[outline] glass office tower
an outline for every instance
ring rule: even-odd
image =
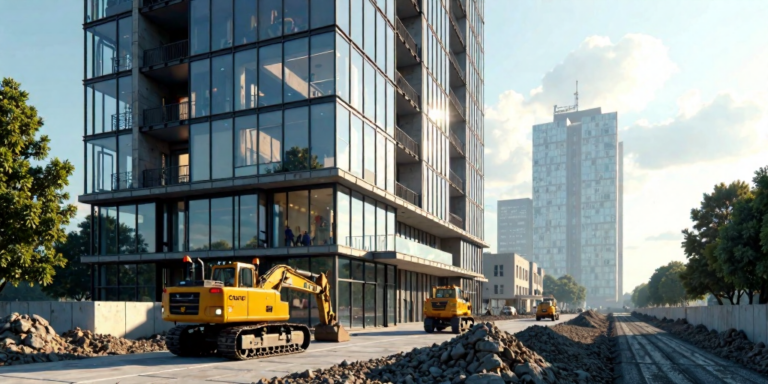
[[[422,304],[433,284],[460,284],[479,304],[482,283],[483,215],[483,0],[160,0],[116,1],[85,0],[85,193],[79,201],[91,205],[92,247],[83,261],[93,264],[93,289],[97,300],[158,301],[163,286],[177,283],[184,276],[183,255],[202,259],[207,265],[260,258],[262,270],[281,263],[314,272],[330,272],[335,306],[343,323],[352,328],[383,326],[422,320]],[[314,298],[286,291],[283,298],[290,303],[292,321],[317,322]]]

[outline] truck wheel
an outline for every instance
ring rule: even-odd
[[[536,321],[540,321],[542,319],[538,316],[536,316]]]
[[[456,334],[460,334],[461,332],[461,325],[462,319],[459,317],[455,317],[451,318],[451,323],[452,333]]]
[[[433,318],[429,317],[428,317],[424,319],[424,330],[428,333],[433,333],[435,330],[434,321],[433,323]]]

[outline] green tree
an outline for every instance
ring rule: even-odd
[[[557,301],[559,306],[563,309],[567,308],[570,305],[578,305],[582,303],[586,300],[586,288],[578,284],[578,282],[571,276],[566,274],[555,280],[552,276],[545,275],[544,282],[544,295],[553,295]]]
[[[27,105],[28,93],[22,90],[20,84],[9,78],[4,78],[0,90],[0,213],[0,292],[9,283],[17,286],[21,281],[46,285],[52,283],[56,268],[65,265],[66,260],[55,248],[55,244],[67,240],[64,228],[75,215],[76,206],[63,204],[70,198],[63,190],[68,184],[68,178],[74,173],[74,165],[54,157],[48,164],[44,164],[49,152],[49,138],[45,135],[35,138],[43,125],[43,119],[37,115],[37,111],[33,106]]]
[[[727,185],[723,183],[715,185],[713,192],[704,194],[700,207],[691,210],[691,219],[694,224],[692,229],[683,229],[684,241],[681,245],[688,260],[685,270],[680,276],[687,293],[694,296],[700,296],[710,293],[722,306],[722,298],[726,298],[733,304],[737,304],[741,294],[736,288],[734,284],[725,279],[724,272],[715,254],[716,244],[720,230],[730,221],[735,203],[744,196],[750,193],[749,185],[742,181],[737,181]]]
[[[650,305],[650,294],[648,288],[648,283],[643,283],[634,288],[632,294],[632,298],[631,300],[635,307],[640,308],[646,307]]]
[[[659,290],[663,298],[664,304],[671,305],[679,305],[684,306],[688,300],[688,296],[680,278],[680,273],[684,271],[685,267],[683,263],[674,261],[670,263],[666,272],[659,283]]]
[[[557,279],[550,275],[545,275],[543,281],[543,291],[542,293],[545,297],[550,295],[554,296],[558,288],[558,283]]]
[[[48,285],[43,287],[43,291],[52,297],[61,298],[69,298],[80,301],[85,300],[91,300],[92,296],[91,287],[91,265],[80,263],[80,257],[85,256],[90,254],[91,225],[91,215],[78,224],[79,231],[72,231],[68,233],[66,242],[55,244],[56,251],[62,254],[67,261],[66,267],[56,267],[56,274],[54,280],[54,284]]]

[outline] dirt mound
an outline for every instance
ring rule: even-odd
[[[327,369],[315,372],[307,371],[290,375],[283,378],[263,379],[257,382],[263,384],[291,383],[302,384],[337,383],[396,383],[413,384],[417,383],[466,384],[523,382],[544,383],[576,383],[571,374],[553,367],[539,355],[526,347],[512,335],[499,329],[492,323],[478,323],[468,332],[443,343],[377,359],[350,363],[346,361]]]
[[[517,315],[486,315],[474,316],[474,321],[478,322],[501,321],[535,317],[535,315],[529,314],[519,314]]]
[[[743,331],[732,328],[722,332],[710,330],[704,325],[700,324],[695,326],[690,324],[684,319],[673,320],[669,319],[658,320],[657,318],[633,312],[634,316],[670,333],[702,349],[724,358],[738,363],[763,374],[768,374],[768,347],[762,342],[755,343],[749,340],[747,336]]]
[[[614,341],[610,338],[611,328],[609,319],[605,316],[598,314],[589,314],[584,316],[580,316],[566,323],[562,323],[551,327],[533,326],[514,335],[526,346],[546,359],[554,368],[567,373],[568,380],[562,382],[585,383],[613,383],[613,363],[612,354],[615,347]],[[580,324],[589,324],[584,327]],[[568,324],[572,322],[577,324]]]
[[[83,331],[78,328],[66,332],[60,337],[46,320],[40,316],[15,313],[0,319],[0,366],[7,365],[14,365],[39,362],[53,362],[63,360],[70,360],[97,356],[141,353],[166,350],[164,337],[159,335],[143,340],[130,340],[107,335],[95,334],[89,331]]]
[[[587,310],[587,311],[580,313],[577,317],[566,322],[566,324],[575,326],[592,328],[597,329],[602,329],[608,327],[608,323],[607,316],[599,313],[592,310]]]

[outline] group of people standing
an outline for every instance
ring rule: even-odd
[[[285,227],[285,247],[294,246],[311,246],[312,240],[307,231],[304,231],[303,234],[299,231],[298,235],[294,234],[292,229],[287,225]]]

